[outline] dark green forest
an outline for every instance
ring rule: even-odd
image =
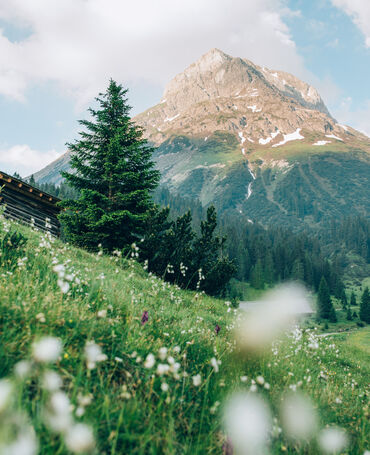
[[[370,264],[370,222],[366,217],[357,216],[327,221],[318,229],[307,229],[296,233],[291,228],[273,227],[265,227],[257,223],[251,223],[245,215],[218,215],[217,233],[222,236],[226,236],[227,240],[222,248],[236,266],[235,276],[238,280],[248,282],[257,289],[262,289],[276,283],[287,280],[300,280],[317,292],[323,276],[330,288],[330,293],[339,299],[344,289],[343,278],[351,256],[355,255],[366,264]],[[190,223],[196,235],[200,233],[201,222],[206,218],[207,211],[197,199],[185,198],[171,193],[166,187],[161,186],[154,191],[153,199],[159,206],[171,208],[167,215],[169,224],[190,211]],[[63,199],[78,197],[78,191],[65,183],[59,185],[31,182],[42,190]],[[164,272],[166,265],[162,264],[160,270]]]

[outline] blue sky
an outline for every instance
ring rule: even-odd
[[[286,70],[314,85],[319,91],[334,117],[341,123],[348,124],[370,135],[370,4],[367,0],[225,0],[189,0],[185,2],[178,0],[142,0],[139,5],[132,5],[120,0],[27,0],[0,0],[0,170],[12,173],[17,170],[21,175],[28,175],[47,164],[65,151],[65,143],[76,139],[79,126],[76,120],[86,117],[86,110],[98,92],[104,89],[111,76],[129,88],[129,96],[133,114],[138,113],[159,101],[165,85],[173,76],[214,46],[232,55],[243,57],[270,68]]]

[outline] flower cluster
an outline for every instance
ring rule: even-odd
[[[19,400],[18,396],[31,379],[34,383],[38,380],[44,399],[40,404],[41,414],[44,424],[53,432],[60,435],[69,451],[76,454],[92,452],[95,448],[95,439],[91,427],[83,423],[77,422],[73,414],[74,407],[71,403],[68,396],[63,390],[63,381],[60,375],[48,366],[59,360],[62,353],[62,343],[60,339],[49,336],[35,341],[32,346],[31,359],[18,362],[14,369],[14,379],[4,379],[0,381],[0,419],[1,423],[0,440],[0,454],[34,455],[38,454],[38,441],[34,430],[25,411],[20,410],[16,404]],[[79,405],[76,411],[76,417],[81,417],[84,412],[84,407],[91,403],[85,397],[78,397]]]

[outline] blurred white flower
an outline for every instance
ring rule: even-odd
[[[282,425],[287,435],[291,438],[299,440],[308,440],[313,437],[317,429],[317,416],[313,405],[309,399],[300,393],[296,393],[294,394],[289,394],[284,397],[281,408]]]
[[[61,391],[57,391],[51,396],[50,401],[46,410],[45,409],[44,417],[45,423],[53,430],[57,432],[64,432],[71,427],[73,422],[71,414],[71,405],[68,397],[65,393]]]
[[[161,389],[163,392],[167,392],[169,388],[168,384],[164,382],[161,384]]]
[[[92,341],[88,341],[85,346],[84,350],[87,363],[87,368],[89,369],[93,369],[96,367],[96,363],[101,362],[107,360],[107,356],[102,352],[101,347],[94,342]]]
[[[237,453],[245,455],[261,455],[266,453],[266,449],[269,441],[269,435],[271,428],[271,417],[269,409],[267,405],[262,398],[255,394],[239,392],[231,396],[225,405],[223,418],[224,422],[225,431]]]
[[[161,376],[165,374],[169,371],[169,365],[165,364],[158,364],[157,369],[157,374]]]
[[[160,360],[164,361],[167,355],[167,351],[168,351],[166,347],[161,347],[158,351]]]
[[[0,413],[6,409],[6,408],[9,404],[10,403],[13,389],[13,386],[11,382],[5,379],[1,379],[3,380],[0,380]]]
[[[38,452],[38,445],[37,441],[33,427],[27,426],[23,426],[18,434],[17,438],[9,444],[5,446],[0,446],[0,453],[3,455],[36,455]]]
[[[53,267],[53,271],[57,273],[60,277],[64,276],[65,268],[66,267],[62,264],[58,264]]]
[[[33,357],[35,361],[43,363],[48,363],[56,361],[60,355],[62,350],[62,344],[60,339],[53,337],[49,336],[43,338],[38,341],[33,343],[32,350]]]
[[[32,366],[31,362],[26,360],[22,360],[15,364],[14,370],[15,374],[18,378],[23,379],[28,376],[28,375],[31,371]]]
[[[62,385],[62,380],[60,376],[54,371],[46,371],[43,376],[42,383],[43,388],[50,391],[55,391],[59,389]]]
[[[332,428],[327,428],[321,431],[318,441],[319,441],[319,445],[324,453],[329,454],[334,454],[339,452],[347,446],[348,440],[344,430],[336,427],[330,427]]]
[[[201,382],[201,376],[202,375],[198,374],[192,377],[193,385],[197,387],[200,386]]]
[[[45,316],[44,313],[38,313],[36,316],[36,320],[38,320],[38,321],[43,323],[46,322]]]
[[[266,294],[263,299],[250,310],[247,308],[242,321],[236,332],[236,340],[240,348],[249,351],[259,351],[268,348],[275,339],[283,332],[292,326],[296,321],[300,315],[311,311],[309,302],[306,291],[300,286],[296,284],[287,284],[278,287]]]
[[[97,313],[97,317],[100,318],[105,318],[107,315],[107,310],[105,309],[101,310],[100,309]]]
[[[68,431],[65,436],[65,442],[68,449],[72,452],[77,453],[81,453],[89,451],[93,449],[95,445],[95,442],[93,432],[91,428],[85,424],[79,423],[72,426]]]
[[[59,279],[58,278],[57,283],[63,294],[69,293],[68,292],[70,288],[70,284],[66,281],[61,280],[63,279]]]
[[[258,384],[262,386],[264,385],[265,381],[263,377],[264,376],[257,376],[256,380],[257,384]]]
[[[210,362],[210,363],[213,368],[216,374],[217,373],[219,372],[219,367],[217,359],[214,357],[213,357]]]
[[[150,353],[151,354],[148,354],[145,361],[144,362],[144,367],[149,369],[153,367],[155,364],[155,359],[154,355]]]

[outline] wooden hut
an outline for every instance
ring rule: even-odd
[[[26,224],[33,225],[40,230],[49,231],[54,235],[59,237],[60,231],[60,224],[57,216],[62,209],[55,204],[61,200],[56,197],[46,193],[22,181],[3,172],[0,172],[0,204],[5,206],[4,216]]]

